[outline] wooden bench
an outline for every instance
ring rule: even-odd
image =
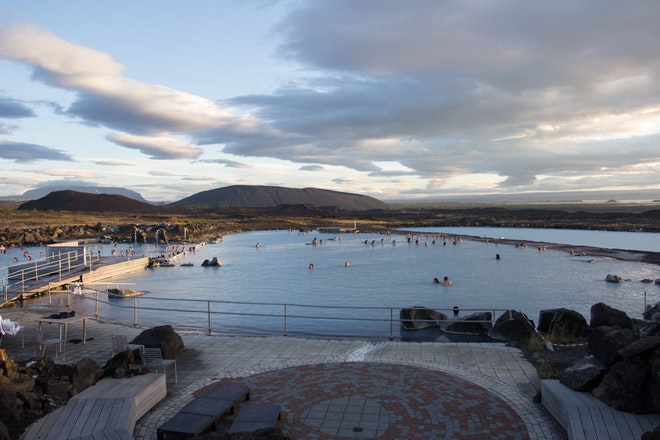
[[[238,413],[227,433],[247,432],[252,432],[259,429],[275,427],[278,420],[280,420],[280,407],[277,405],[251,404],[239,407]]]
[[[137,420],[159,402],[167,394],[165,376],[161,374],[151,374],[119,379],[105,378],[70,399],[67,404],[30,425],[23,436],[23,440],[71,440],[75,439],[96,440],[134,440],[133,433]]]
[[[587,392],[580,392],[574,391],[554,379],[541,381],[541,388],[542,404],[565,429],[569,440],[604,439],[618,440],[639,439],[644,432],[653,430],[656,426],[660,425],[660,414],[635,414],[622,412],[610,407]]]
[[[209,390],[189,403],[170,419],[157,429],[157,440],[163,440],[168,433],[179,438],[197,437],[213,426],[215,428],[220,417],[227,413],[234,413],[236,405],[240,400],[249,400],[249,390],[247,386],[221,384]]]

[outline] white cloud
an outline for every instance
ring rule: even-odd
[[[127,133],[115,132],[107,135],[106,138],[112,142],[127,148],[135,149],[149,156],[153,159],[196,159],[202,152],[201,148],[188,143],[170,137],[162,136],[142,136],[134,135]]]
[[[461,192],[528,191],[549,188],[581,189],[658,187],[655,164],[660,162],[660,68],[655,51],[660,44],[660,4],[639,0],[623,3],[612,0],[533,2],[451,1],[337,0],[330,2],[290,2],[272,6],[288,12],[262,42],[275,48],[281,68],[267,83],[255,83],[252,94],[230,97],[196,95],[161,84],[160,77],[144,74],[149,57],[140,65],[121,44],[100,44],[93,32],[67,32],[70,42],[38,25],[19,25],[0,28],[0,56],[25,64],[38,82],[72,92],[52,105],[56,114],[95,130],[98,137],[158,160],[179,160],[176,179],[182,186],[206,165],[205,174],[213,174],[211,164],[222,165],[223,182],[257,183],[294,181],[310,187],[329,180],[335,189],[384,194]],[[185,69],[208,69],[214,72],[213,81],[222,82],[230,72],[240,72],[244,65],[223,65],[223,54],[200,38],[192,53],[190,45],[160,47],[160,56],[176,57],[179,49],[187,51]],[[25,138],[0,143],[0,157],[16,163],[45,159],[74,160],[66,141],[57,140],[58,149],[46,147],[41,141],[25,142]],[[26,100],[10,98],[12,90],[0,90],[0,114],[21,121],[21,125],[2,123],[0,132],[13,138],[26,130],[23,125],[42,118]],[[147,160],[143,175],[156,177],[157,165]],[[210,148],[232,159],[208,158]],[[249,66],[269,65],[269,59],[249,60]],[[175,9],[164,3],[160,14],[168,17]],[[142,73],[137,81],[127,75],[135,69]],[[144,30],[152,43],[160,34],[150,35],[147,23]],[[119,60],[131,60],[130,71]],[[54,21],[63,27],[66,15]],[[203,84],[193,84],[196,91],[204,90]],[[185,74],[176,85],[186,85]]]

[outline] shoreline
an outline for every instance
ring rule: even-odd
[[[592,246],[563,244],[541,241],[518,239],[511,239],[501,238],[497,239],[481,237],[473,235],[453,234],[447,234],[466,240],[485,243],[491,243],[509,245],[515,246],[522,245],[529,247],[542,247],[546,250],[554,250],[569,253],[573,253],[577,256],[585,256],[606,257],[624,261],[645,263],[656,265],[660,265],[660,252],[656,252],[637,250],[614,249]],[[404,235],[408,234],[419,235],[435,235],[426,232],[399,230],[390,230],[393,233]]]

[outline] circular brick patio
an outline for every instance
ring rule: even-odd
[[[276,404],[282,407],[281,429],[293,439],[328,439],[339,438],[388,439],[529,439],[527,428],[520,416],[504,401],[486,389],[451,374],[409,365],[346,362],[309,365],[281,369],[242,378],[233,378],[229,382],[241,382],[251,387],[251,402]]]

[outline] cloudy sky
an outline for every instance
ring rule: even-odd
[[[116,0],[112,2],[23,0],[0,1],[0,195],[14,195],[41,186],[64,183],[127,187],[154,201],[173,201],[200,191],[236,184],[278,185],[298,188],[314,187],[366,194],[386,200],[482,194],[517,194],[552,191],[660,189],[660,3],[656,1],[568,0],[539,1],[521,0],[358,0],[308,1],[247,0],[233,1]]]

